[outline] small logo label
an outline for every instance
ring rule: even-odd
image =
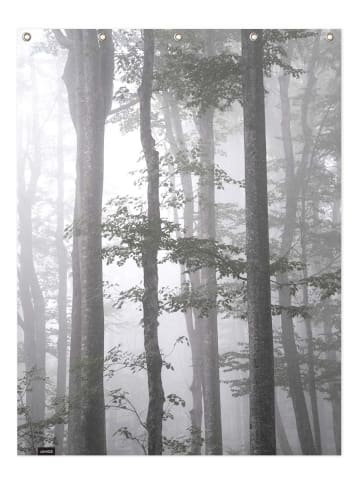
[[[38,455],[55,455],[55,447],[38,447],[37,451]]]

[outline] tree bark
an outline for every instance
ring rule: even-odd
[[[315,376],[315,369],[314,350],[312,326],[310,315],[305,315],[304,318],[307,342],[308,379],[309,391],[311,406],[315,442],[317,454],[321,454],[322,450],[321,441],[321,436],[318,405]],[[308,277],[307,256],[306,210],[306,181],[302,191],[301,210],[301,260],[304,266],[303,273],[304,280]],[[303,304],[305,307],[309,305],[309,300],[308,287],[305,283],[302,288]]]
[[[283,455],[293,455],[293,453],[290,445],[288,439],[282,420],[280,411],[278,403],[275,400],[275,409],[276,429],[277,439]]]
[[[68,454],[79,454],[83,453],[84,439],[81,429],[81,396],[82,392],[81,371],[81,307],[80,284],[80,276],[78,238],[76,227],[73,232],[72,269],[72,303],[71,326],[70,358],[69,361],[69,409],[68,432],[68,442],[67,446]],[[75,208],[74,206],[73,227],[77,226],[79,217],[77,204],[78,194],[78,181],[76,181]]]
[[[286,199],[284,229],[282,235],[280,257],[287,257],[292,247],[297,219],[297,209],[298,199],[310,151],[309,137],[303,128],[305,137],[301,161],[298,169],[296,172],[291,130],[291,112],[288,92],[289,86],[289,75],[284,75],[279,77],[281,109],[282,116],[281,125],[286,166]],[[311,428],[310,420],[303,389],[300,372],[293,321],[288,311],[283,310],[281,314],[282,340],[286,362],[287,373],[290,392],[293,404],[299,440],[303,454],[316,454],[316,449]],[[291,307],[291,296],[288,272],[278,274],[277,280],[280,285],[279,292],[279,304],[283,307]],[[314,83],[313,71],[314,67],[313,62],[317,53],[314,50],[308,69],[310,73],[303,100],[302,109],[302,125],[306,121],[309,102]]]
[[[198,326],[198,310],[189,307],[184,313],[191,352],[192,366],[192,381],[190,389],[192,396],[192,409],[190,410],[191,426],[191,448],[190,453],[193,455],[200,455],[202,444],[202,432],[201,428],[203,411],[202,406],[201,365],[201,359]],[[168,95],[164,95],[164,114],[166,130],[170,148],[175,160],[184,156],[186,147],[181,121],[177,103]],[[185,200],[183,213],[184,219],[184,237],[192,237],[194,229],[194,198],[191,174],[180,168],[180,177]],[[191,290],[195,290],[199,287],[198,276],[196,273],[189,273]],[[187,283],[185,273],[185,266],[180,265],[181,274],[180,281],[183,292]],[[174,208],[174,218],[175,224],[179,222],[176,208]],[[181,233],[177,233],[178,239]],[[174,130],[176,134],[175,138]]]
[[[217,315],[216,303],[217,291],[216,269],[212,267],[203,267],[200,273],[200,287],[207,295],[207,299],[210,307],[206,316],[199,314],[199,334],[201,342],[202,367],[202,383],[204,407],[205,449],[207,455],[222,455],[222,439],[221,416],[219,371],[218,348]],[[200,161],[204,172],[199,177],[199,223],[200,239],[216,240],[215,226],[215,206],[214,167],[213,120],[214,110],[210,108],[199,116],[198,123],[200,138]]]
[[[79,30],[68,30],[65,44],[69,51],[64,73],[64,79],[68,92],[70,112],[75,127],[77,138],[77,170],[75,211],[73,229],[73,301],[69,391],[70,397],[69,438],[69,453],[98,454],[106,454],[105,416],[103,378],[104,350],[104,317],[102,283],[102,260],[101,229],[105,120],[111,105],[114,55],[111,30],[104,30],[106,40],[98,41],[98,32],[94,30]],[[81,375],[81,384],[75,386]]]
[[[301,449],[304,454],[313,454],[315,450],[309,417],[302,385],[293,322],[291,317],[288,311],[283,310],[281,314],[282,342],[284,350],[289,387],[294,409],[297,428]],[[283,76],[279,78],[282,115],[282,119],[281,123],[285,157],[286,161],[286,196],[285,219],[280,251],[280,256],[288,256],[290,250],[292,245],[296,223],[296,216],[298,195],[295,176],[295,166],[290,125],[290,107],[288,95],[289,76]],[[281,273],[277,277],[277,281],[281,286],[279,289],[279,304],[283,307],[291,307],[291,295],[289,285],[289,278],[287,272]]]
[[[269,244],[268,219],[265,120],[263,72],[263,49],[262,30],[257,30],[258,37],[256,41],[249,40],[250,30],[242,30],[242,53],[246,67],[243,77],[244,137],[245,155],[246,230],[247,280],[247,306],[249,330],[250,384],[250,454],[276,454],[274,391],[274,371],[269,260]]]
[[[35,267],[34,258],[33,239],[32,211],[35,201],[36,191],[41,169],[41,161],[39,116],[37,82],[35,68],[31,59],[30,64],[30,72],[32,84],[32,113],[31,140],[33,147],[32,153],[22,153],[20,148],[18,154],[18,204],[19,226],[19,245],[20,249],[19,262],[19,288],[20,300],[23,312],[24,345],[25,357],[25,370],[30,377],[29,388],[26,393],[26,405],[32,424],[36,424],[45,420],[45,365],[46,343],[45,320],[45,304]],[[41,445],[43,434],[42,428],[36,427],[34,445]],[[27,184],[25,175],[26,167],[26,158],[29,158],[29,167],[30,176]]]
[[[328,388],[330,396],[330,401],[332,410],[333,430],[336,455],[341,455],[341,383],[341,379],[332,381],[328,384]],[[340,224],[341,220],[340,209],[340,199],[335,199],[333,206],[333,223],[335,226]],[[323,325],[325,337],[326,337],[328,342],[331,342],[333,330],[330,321],[324,321]],[[337,362],[337,354],[335,350],[326,351],[326,359],[331,363]]]
[[[335,448],[337,455],[341,455],[341,383],[338,381],[333,381],[328,384],[328,388],[330,396],[330,400],[332,412],[333,429]],[[324,327],[324,332],[325,336],[328,340],[326,341],[331,341],[332,337],[332,329],[328,321],[325,321],[323,325]],[[337,360],[336,351],[332,350],[327,352],[326,359],[332,363]]]
[[[143,30],[144,41],[144,61],[141,86],[139,90],[140,102],[140,129],[141,141],[147,166],[148,186],[147,193],[148,215],[148,223],[147,232],[144,238],[142,257],[144,280],[143,313],[144,333],[144,340],[148,379],[149,401],[146,425],[148,433],[148,455],[162,455],[162,423],[164,395],[161,376],[162,360],[158,342],[158,273],[157,260],[161,230],[159,195],[159,155],[156,150],[151,128],[151,102],[153,79],[154,49],[154,30]]]
[[[64,236],[64,169],[63,146],[63,120],[64,110],[62,93],[62,89],[59,87],[58,96],[58,101],[57,164],[57,198],[56,202],[57,210],[56,248],[58,267],[58,294],[57,298],[58,320],[57,366],[56,407],[56,413],[60,419],[64,419],[65,414],[65,410],[67,350],[67,254],[63,238]],[[64,422],[56,423],[55,431],[56,454],[63,454],[64,430]]]
[[[303,167],[305,173],[302,187],[301,206],[301,231],[300,235],[301,239],[301,252],[302,262],[304,266],[304,278],[308,278],[307,255],[306,199],[307,185],[311,174],[312,162],[313,157],[311,152],[314,148],[313,135],[312,130],[308,124],[308,112],[312,94],[316,81],[315,72],[315,68],[319,53],[319,49],[320,35],[314,41],[311,55],[308,67],[308,80],[302,104],[301,119],[304,142],[302,157]],[[312,322],[310,316],[305,316],[304,320],[305,324],[307,341],[308,352],[307,356],[308,360],[308,373],[309,391],[313,424],[314,435],[314,439],[317,455],[322,453],[320,424],[317,395],[315,379],[314,354],[312,326]],[[305,283],[302,290],[304,307],[308,305],[308,287]]]
[[[218,343],[217,311],[216,307],[217,291],[216,268],[212,267],[205,267],[200,270],[199,283],[199,288],[207,294],[207,300],[210,306],[206,317],[200,312],[198,318],[198,333],[201,346],[200,350],[201,360],[201,380],[203,397],[205,440],[205,455],[221,455],[223,451],[222,442],[222,435],[221,412],[219,370]],[[201,172],[199,179],[198,195],[199,199],[199,238],[216,241],[215,222],[215,194],[214,171],[214,132],[213,128],[214,108],[210,106],[201,106],[195,119],[195,123],[199,133],[199,139]],[[204,30],[204,56],[210,57],[215,55],[213,32]]]

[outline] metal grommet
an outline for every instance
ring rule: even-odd
[[[327,36],[327,40],[329,41],[333,41],[334,39],[335,38],[333,33],[332,32],[328,32],[326,38]]]
[[[24,32],[22,36],[22,37],[24,41],[29,42],[31,39],[31,34],[28,32]]]
[[[174,40],[177,41],[181,41],[183,37],[181,33],[175,33],[174,36]]]
[[[99,42],[100,41],[105,41],[106,39],[106,34],[104,32],[100,32],[98,35]]]
[[[258,38],[258,34],[255,32],[251,32],[249,36],[250,41],[256,41]]]

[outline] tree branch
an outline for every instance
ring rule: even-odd
[[[137,98],[132,100],[127,103],[120,106],[111,110],[110,111],[108,115],[109,116],[125,110],[135,105],[139,102],[139,98]]]

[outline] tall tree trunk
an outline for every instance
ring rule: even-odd
[[[298,354],[295,340],[295,336],[293,322],[289,312],[283,310],[281,314],[282,340],[286,362],[286,367],[291,399],[292,399],[296,422],[297,430],[301,447],[303,454],[309,455],[315,453],[315,447],[312,435],[311,426],[303,389],[302,384],[299,366]],[[277,281],[283,286],[279,290],[279,304],[283,307],[291,307],[291,294],[288,284],[289,278],[283,273],[277,277]]]
[[[311,453],[314,449],[309,418],[302,386],[293,323],[288,311],[281,311],[282,342],[285,356],[288,381],[293,404],[297,428],[300,443],[303,453]],[[285,217],[280,256],[287,256],[292,244],[296,224],[297,196],[294,191],[295,187],[295,164],[290,124],[291,122],[290,105],[288,93],[289,85],[289,76],[284,75],[279,78],[281,109],[281,126],[285,158],[286,160],[286,175],[285,179],[286,193]],[[288,284],[290,280],[286,272],[278,275],[277,280],[282,286],[279,289],[279,304],[283,307],[291,307],[291,294]]]
[[[33,147],[32,153],[22,153],[20,149],[18,155],[18,204],[19,226],[19,245],[20,249],[19,264],[19,291],[23,314],[24,343],[25,359],[25,369],[30,377],[28,389],[26,393],[26,402],[28,413],[32,424],[38,424],[45,420],[45,363],[46,343],[45,320],[45,305],[34,262],[32,213],[41,167],[40,134],[37,83],[37,79],[32,59],[30,65],[30,72],[32,84],[32,113],[31,140]],[[34,431],[35,438],[32,442],[33,447],[42,444],[43,429],[38,425]],[[26,158],[29,159],[29,167],[30,176],[26,184]]]
[[[142,257],[144,280],[143,313],[144,333],[144,340],[148,379],[149,403],[146,423],[148,434],[148,455],[162,455],[162,423],[164,395],[161,377],[162,359],[158,342],[158,273],[157,260],[161,230],[159,198],[159,155],[155,148],[155,144],[151,129],[151,102],[153,79],[154,49],[154,30],[144,30],[144,61],[141,86],[139,90],[140,102],[140,127],[141,141],[147,166],[148,186],[147,194],[148,214],[148,223],[147,232],[144,238]]]
[[[333,381],[328,383],[328,387],[332,412],[333,430],[335,446],[336,454],[341,456],[341,385],[340,381]],[[328,321],[325,321],[323,325],[324,329],[324,333],[327,340],[325,341],[332,342],[332,328]],[[327,352],[326,359],[332,363],[336,362],[337,358],[336,352],[333,350]]]
[[[189,307],[184,314],[185,318],[191,352],[192,364],[192,383],[190,388],[192,396],[192,407],[190,411],[191,425],[191,448],[190,453],[193,455],[200,455],[202,443],[201,430],[203,412],[202,407],[201,362],[200,347],[198,329],[198,310]],[[164,95],[164,114],[167,136],[174,159],[182,159],[185,153],[186,146],[178,107],[177,103],[168,95]],[[182,169],[180,164],[180,177],[185,200],[184,207],[184,237],[193,237],[194,215],[194,199],[191,174]],[[192,290],[196,290],[199,286],[198,277],[197,273],[190,273],[189,277]],[[188,289],[185,273],[185,266],[180,266],[181,274],[181,279],[180,279],[182,290]],[[175,224],[179,222],[176,208],[174,208],[174,218]],[[176,135],[176,139],[173,129],[173,124]]]
[[[19,245],[20,249],[18,277],[19,285],[19,295],[21,304],[23,320],[24,348],[25,371],[29,381],[29,385],[26,391],[26,406],[28,422],[32,423],[37,421],[36,406],[36,385],[33,380],[37,373],[36,350],[36,334],[35,325],[36,321],[31,293],[29,280],[32,267],[32,239],[31,206],[25,192],[18,190],[19,239]],[[29,442],[29,450],[34,451],[38,442],[37,436]],[[18,167],[18,175],[20,175],[20,164]]]
[[[22,150],[22,145],[23,123],[18,111],[17,116],[17,189],[18,211],[18,233],[19,255],[18,278],[19,298],[22,311],[22,322],[18,325],[23,331],[24,356],[25,372],[28,376],[36,367],[35,355],[36,351],[35,328],[35,320],[33,306],[28,282],[29,276],[29,264],[32,254],[32,244],[29,239],[32,241],[31,214],[31,204],[28,199],[25,182],[25,161],[26,157]],[[26,413],[25,420],[30,426],[30,438],[25,441],[27,453],[36,454],[36,441],[32,429],[32,420],[33,416],[32,409],[32,395],[33,393],[31,384],[25,395],[25,407]]]
[[[307,227],[306,206],[307,186],[310,179],[313,161],[313,152],[315,148],[313,140],[313,134],[312,130],[308,124],[308,112],[312,93],[316,82],[315,71],[316,63],[319,57],[320,39],[320,34],[315,38],[310,59],[308,66],[308,79],[302,104],[301,119],[304,142],[302,157],[303,169],[305,174],[302,186],[301,201],[301,220],[300,225],[301,231],[300,235],[301,241],[301,257],[304,268],[304,278],[308,278],[307,253]],[[318,403],[315,379],[314,354],[312,326],[312,319],[306,315],[304,319],[306,332],[308,353],[307,352],[308,366],[308,373],[309,391],[313,424],[314,436],[314,440],[317,454],[321,454],[322,450]],[[308,306],[308,287],[305,283],[302,289],[304,306]]]
[[[330,401],[332,410],[333,430],[336,454],[341,456],[341,381],[339,380],[332,381],[328,384],[328,388],[330,396]],[[340,209],[340,199],[335,199],[333,206],[333,223],[336,227],[341,222]],[[333,334],[333,329],[329,320],[323,322],[324,333],[328,343],[331,343]],[[326,359],[331,363],[335,363],[337,360],[337,354],[335,350],[326,351]]]
[[[106,454],[105,417],[103,380],[104,348],[104,317],[102,283],[102,262],[101,229],[105,120],[111,104],[114,55],[111,30],[104,30],[105,39],[99,42],[97,30],[79,30],[68,30],[66,37],[61,31],[54,31],[59,43],[69,49],[68,57],[64,73],[64,79],[68,92],[70,112],[75,127],[77,138],[77,172],[75,210],[73,230],[74,243],[73,258],[73,296],[72,333],[70,363],[70,384],[69,453],[98,454]],[[75,388],[74,400],[74,384],[81,375],[81,401],[76,395],[80,393],[79,386]],[[81,417],[75,422],[75,415]]]
[[[67,448],[68,454],[82,454],[84,445],[83,436],[81,429],[81,396],[82,392],[81,373],[81,307],[80,284],[80,277],[78,239],[77,226],[79,217],[77,204],[78,194],[78,179],[76,185],[75,203],[73,220],[73,238],[72,261],[72,303],[71,326],[71,337],[69,367],[69,408]]]
[[[200,273],[200,288],[206,295],[210,307],[206,316],[199,314],[199,334],[201,342],[202,368],[202,384],[204,408],[205,443],[205,450],[207,455],[222,455],[222,439],[219,370],[218,349],[217,314],[216,304],[217,290],[216,269],[212,267],[203,267]],[[200,239],[216,240],[215,225],[215,202],[214,169],[213,119],[214,111],[211,107],[198,117],[198,123],[200,138],[200,160],[203,171],[199,179],[199,223]]]
[[[276,427],[276,431],[277,439],[283,455],[293,455],[293,453],[290,445],[288,439],[282,419],[280,411],[278,402],[276,400],[275,402],[275,413]]]
[[[34,382],[34,403],[35,421],[41,421],[45,419],[45,379],[46,373],[45,369],[46,357],[46,341],[45,318],[45,303],[34,263],[34,253],[32,253],[32,258],[30,276],[30,289],[33,302],[35,321],[36,355],[37,376]],[[32,106],[33,112],[33,121],[32,132],[34,150],[33,153],[34,158],[32,161],[31,170],[35,170],[34,179],[35,184],[40,176],[41,162],[39,114],[37,82],[36,69],[31,60],[31,75],[33,94]],[[33,186],[33,194],[35,195],[36,186]]]
[[[44,439],[45,433],[45,427],[41,426],[46,417],[45,413],[46,389],[46,343],[45,320],[45,303],[37,274],[35,270],[34,262],[32,262],[31,267],[30,290],[33,301],[35,324],[36,353],[35,357],[36,363],[36,370],[34,379],[32,385],[33,394],[32,399],[33,409],[32,407],[33,418],[32,423],[40,423],[36,430],[39,443]]]
[[[244,137],[245,155],[246,230],[247,280],[247,306],[249,330],[250,384],[250,454],[276,454],[274,391],[274,369],[269,260],[269,246],[266,151],[263,71],[263,47],[262,30],[257,30],[258,37],[256,41],[250,41],[250,30],[242,30],[242,53],[246,67],[243,77]]]
[[[58,320],[57,366],[56,406],[56,413],[60,420],[64,419],[65,413],[66,377],[67,351],[67,254],[63,238],[64,236],[64,168],[63,145],[63,120],[64,110],[62,92],[61,86],[59,87],[58,96],[58,110],[57,155],[57,202],[56,200],[57,212],[56,245],[58,268],[58,294],[57,298]],[[60,421],[55,427],[56,454],[63,454],[64,430],[64,422]]]
[[[217,313],[216,305],[217,291],[216,268],[212,267],[205,267],[200,270],[200,288],[206,295],[210,307],[206,316],[199,312],[198,327],[199,339],[201,343],[201,379],[203,396],[205,441],[205,454],[210,455],[221,455],[223,450],[222,443],[222,432],[219,373],[218,340]],[[199,134],[201,173],[199,177],[199,238],[216,241],[215,222],[215,194],[214,171],[214,131],[213,127],[214,113],[214,107],[201,107],[195,121]],[[204,33],[204,51],[207,58],[215,55],[213,32],[207,29]]]
[[[203,398],[201,372],[202,374],[202,346],[200,337],[199,318],[199,309],[193,308],[193,320],[192,343],[193,349],[192,353],[193,373],[193,378],[191,388],[193,403],[191,414],[191,435],[192,439],[191,448],[191,454],[196,455],[201,455],[202,439]],[[184,237],[194,237],[194,219],[195,215],[194,200],[194,194],[191,174],[184,168],[180,173],[182,187],[185,199],[184,214]],[[186,145],[178,106],[175,102],[171,102],[171,113],[174,124],[177,141],[182,156],[186,150]],[[200,289],[200,272],[196,272],[190,271],[189,276],[190,280],[191,290],[195,292]]]
[[[318,405],[315,376],[315,368],[313,336],[311,319],[309,315],[305,315],[304,318],[306,332],[307,344],[308,379],[309,391],[311,406],[315,443],[317,454],[321,454],[322,450],[321,445],[321,436]],[[302,189],[301,210],[301,260],[303,264],[303,275],[305,279],[308,277],[307,256],[307,248],[306,211],[306,181]],[[302,288],[303,304],[306,307],[309,303],[308,287],[305,283]]]
[[[282,117],[281,126],[286,164],[286,199],[284,229],[282,236],[280,252],[280,257],[288,257],[293,243],[297,219],[297,207],[298,199],[311,148],[309,133],[304,130],[304,143],[300,165],[295,173],[295,162],[291,131],[291,113],[289,97],[289,75],[283,75],[279,77],[281,109]],[[305,399],[301,378],[293,322],[290,312],[284,309],[281,314],[282,342],[284,350],[289,387],[293,405],[300,444],[303,454],[316,454],[316,449],[312,433],[309,415]],[[302,105],[302,124],[306,123],[309,102],[314,84],[314,62],[317,55],[315,43],[309,67],[309,75]],[[279,292],[279,304],[283,307],[291,307],[291,296],[288,272],[278,274],[277,280],[280,285]]]

